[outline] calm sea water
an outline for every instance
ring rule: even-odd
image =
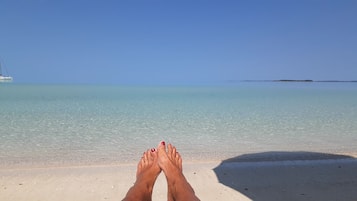
[[[356,152],[357,132],[357,83],[239,83],[234,85],[216,86],[171,86],[167,87],[68,85],[34,85],[0,84],[0,166],[86,165],[90,164],[129,163],[136,163],[145,149],[156,146],[159,141],[164,140],[177,146],[185,161],[220,160],[248,153],[272,151]]]

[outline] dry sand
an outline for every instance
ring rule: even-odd
[[[194,163],[184,164],[184,173],[201,200],[235,201],[239,200],[270,201],[318,200],[331,201],[357,201],[357,160],[353,158],[344,158],[342,159],[300,160],[275,160],[271,161],[257,160],[243,161],[235,160],[223,163],[217,162]],[[80,201],[121,200],[132,185],[135,179],[136,164],[129,165],[105,166],[41,168],[15,169],[0,169],[0,201]],[[164,175],[161,174],[156,183],[153,194],[153,200],[166,200],[167,189]]]
[[[136,169],[136,165],[131,165],[114,166],[80,167],[48,168],[26,169],[0,170],[0,201],[6,201],[88,201],[113,200],[117,201],[122,199],[135,180]],[[185,175],[195,190],[198,196],[203,200],[249,200],[235,190],[225,186],[219,183],[213,169],[220,163],[200,163],[198,164],[191,164],[185,165]],[[153,196],[153,200],[166,200],[167,194],[166,180],[162,173],[158,178],[154,188]]]

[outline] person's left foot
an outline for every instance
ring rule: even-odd
[[[152,149],[145,152],[144,152],[142,157],[137,166],[136,181],[133,186],[134,187],[131,187],[123,200],[124,201],[131,201],[144,200],[151,201],[151,199],[153,188],[154,185],[157,177],[161,171],[161,169],[158,165],[158,154],[156,149]]]
[[[159,167],[157,162],[158,158],[157,150],[156,149],[152,149],[145,152],[144,152],[142,157],[138,164],[137,169],[137,175],[136,173],[137,178],[137,182],[145,182],[147,187],[151,190],[152,190],[154,184],[157,177],[161,171],[161,168]]]

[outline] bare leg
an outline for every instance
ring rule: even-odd
[[[160,167],[164,172],[167,180],[168,186],[168,201],[199,201],[199,198],[195,194],[193,189],[184,176],[182,170],[182,158],[176,150],[176,148],[169,144],[166,151],[165,142],[161,142],[158,147],[158,163]]]
[[[153,149],[145,151],[137,167],[136,181],[133,186],[129,190],[126,195],[126,197],[122,200],[125,201],[151,201],[153,187],[157,177],[161,171],[157,161],[158,159],[158,152],[154,149]]]

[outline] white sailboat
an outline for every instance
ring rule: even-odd
[[[2,67],[0,62],[0,82],[10,82],[14,79],[10,76],[6,76],[2,74]]]

